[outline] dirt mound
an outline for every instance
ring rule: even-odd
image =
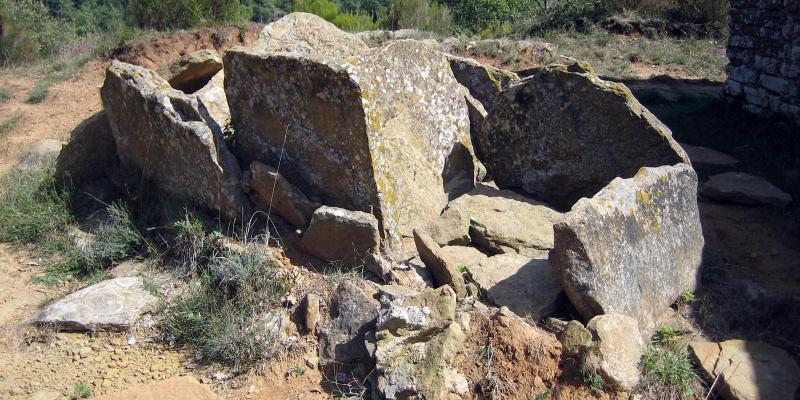
[[[133,44],[114,53],[111,57],[122,61],[155,70],[174,61],[185,54],[202,49],[214,49],[221,53],[226,49],[240,45],[249,47],[257,38],[264,25],[253,23],[245,27],[203,28],[192,31],[182,31],[166,35],[158,36],[138,41]]]
[[[559,364],[561,345],[553,335],[530,326],[517,317],[499,312],[488,311],[470,313],[469,327],[465,332],[464,350],[457,355],[453,363],[456,368],[462,372],[469,382],[474,383],[473,393],[481,393],[488,398],[534,398],[554,387],[560,373]]]

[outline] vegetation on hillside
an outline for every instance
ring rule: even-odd
[[[249,21],[268,22],[294,10],[317,14],[345,30],[356,31],[375,29],[418,29],[441,34],[483,38],[503,36],[526,37],[554,30],[583,30],[611,15],[622,14],[629,18],[659,18],[673,22],[710,24],[720,29],[724,27],[729,0],[204,0],[0,0],[0,65],[5,66],[27,63],[64,52],[80,53],[92,44],[106,47],[120,45],[144,28],[162,31],[225,24],[242,24]],[[101,41],[97,37],[112,38]]]

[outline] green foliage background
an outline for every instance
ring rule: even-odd
[[[624,13],[666,19],[679,22],[714,23],[724,26],[729,0],[0,0],[0,65],[4,66],[27,63],[56,54],[88,37],[115,36],[120,39],[111,42],[123,43],[135,28],[165,31],[213,25],[243,24],[249,21],[269,22],[293,11],[303,11],[316,14],[345,30],[358,31],[377,29],[417,29],[436,33],[480,37],[515,36],[522,37],[547,31],[579,28],[615,13]]]

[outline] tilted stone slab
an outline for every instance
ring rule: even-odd
[[[505,306],[518,315],[529,317],[538,320],[551,315],[555,312],[556,302],[562,289],[547,259],[546,251],[541,251],[540,256],[532,258],[513,253],[501,254],[483,259],[476,265],[467,265],[469,275],[486,299],[499,307]]]
[[[515,73],[479,63],[477,60],[447,54],[454,75],[458,82],[468,89],[470,94],[482,104],[487,111],[492,109],[496,96],[511,83],[520,79]]]
[[[548,257],[558,278],[575,307],[587,319],[599,314],[616,313],[628,315],[636,319],[642,335],[649,338],[661,313],[675,301],[683,292],[696,287],[704,240],[702,234],[697,204],[697,178],[693,169],[687,164],[654,168],[642,168],[632,179],[617,178],[592,198],[581,199],[565,216],[563,221],[554,225],[554,247]]]
[[[76,330],[80,331],[95,330],[126,330],[136,323],[142,314],[153,310],[158,300],[144,287],[142,277],[126,277],[108,280],[80,290],[46,307],[31,320],[40,325],[52,326],[59,330]]]
[[[196,97],[171,88],[166,81],[150,70],[129,64],[114,61],[107,71],[101,95],[111,127],[119,158],[123,166],[142,173],[145,177],[153,180],[159,188],[179,197],[188,199],[214,210],[219,210],[228,218],[240,218],[247,203],[240,186],[241,171],[235,158],[227,149],[218,129],[211,129],[217,125],[199,105]]]
[[[727,172],[710,177],[709,180],[701,185],[701,193],[704,197],[715,200],[750,205],[755,205],[764,204],[784,208],[792,202],[792,197],[788,194],[764,179],[760,177],[740,172]]]
[[[639,103],[624,84],[603,81],[585,64],[578,63],[571,65],[555,65],[540,70],[524,80],[512,84],[498,96],[481,129],[478,147],[489,172],[500,188],[520,188],[537,199],[561,209],[569,209],[579,198],[591,196],[616,177],[630,178],[643,166],[655,167],[683,162],[689,164],[686,154],[674,140],[669,129]]]
[[[479,184],[473,190],[451,202],[448,206],[470,216],[470,236],[474,244],[493,253],[515,252],[533,257],[538,256],[542,250],[550,250],[553,245],[553,225],[563,215],[544,204],[509,190],[499,190],[485,184]]]
[[[113,166],[117,159],[116,145],[113,136],[106,111],[100,111],[83,121],[71,132],[70,139],[58,155],[56,164],[55,177],[61,181],[68,181],[73,184],[78,184],[100,176]]]
[[[340,31],[317,17],[302,17],[314,21],[319,29],[301,31],[291,30],[292,22],[301,19],[293,14],[265,28],[269,33],[252,49],[235,48],[225,54],[226,76],[225,85],[241,155],[246,162],[258,161],[275,166],[281,157],[281,173],[307,195],[331,206],[373,213],[380,221],[383,238],[396,245],[401,235],[410,236],[414,227],[423,226],[440,214],[448,200],[447,186],[450,181],[461,180],[474,187],[474,163],[464,91],[455,79],[444,56],[415,41],[393,42],[382,48],[369,49],[355,37]],[[290,43],[270,44],[277,31]],[[291,40],[303,42],[293,47]]]
[[[251,177],[250,188],[263,205],[259,205],[268,213],[273,212],[296,228],[305,229],[314,212],[320,205],[313,203],[301,192],[290,183],[276,170],[256,161],[250,164]]]
[[[334,262],[342,262],[348,265],[362,265],[370,255],[377,251],[380,241],[378,222],[372,214],[358,211],[352,211],[334,207],[322,206],[313,211],[309,225],[298,244],[305,251],[325,261]]]
[[[717,382],[718,391],[724,398],[740,400],[785,399],[795,398],[796,391],[800,385],[800,368],[790,355],[784,350],[762,342],[738,340],[729,340],[718,343],[712,342],[692,342],[689,346],[690,352],[701,370],[709,381]]]

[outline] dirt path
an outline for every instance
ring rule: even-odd
[[[51,86],[47,98],[39,104],[30,104],[26,102],[30,90],[42,75],[36,73],[6,74],[0,78],[0,88],[5,88],[13,92],[13,97],[0,105],[0,123],[10,118],[18,118],[18,122],[3,141],[2,151],[0,151],[0,174],[11,168],[33,143],[43,139],[67,140],[72,129],[85,119],[102,108],[99,94],[99,90],[108,61],[96,60],[86,64],[70,78]]]

